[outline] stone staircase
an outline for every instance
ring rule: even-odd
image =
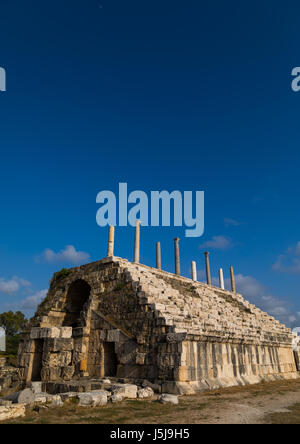
[[[188,335],[214,337],[229,340],[235,340],[258,343],[288,343],[292,338],[291,331],[275,319],[248,302],[240,295],[215,287],[210,287],[205,284],[142,265],[132,263],[122,260],[120,265],[124,267],[125,280],[132,281],[133,290],[138,291],[139,304],[146,305],[155,313],[161,324],[167,326],[169,332],[178,333],[184,333]]]

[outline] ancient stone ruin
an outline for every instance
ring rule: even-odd
[[[53,387],[70,381],[97,380],[107,377],[123,378],[132,382],[146,380],[159,387],[159,391],[176,394],[189,393],[220,387],[286,378],[298,378],[296,360],[292,346],[293,335],[289,329],[245,300],[239,294],[206,284],[180,276],[178,238],[175,242],[176,264],[176,274],[139,264],[139,225],[136,226],[135,263],[113,256],[113,234],[111,230],[108,253],[112,255],[97,262],[56,273],[51,281],[50,290],[38,310],[20,344],[18,362],[21,378],[24,382],[43,381],[53,394]],[[210,280],[209,262],[207,262],[207,271]],[[158,264],[160,264],[160,248],[156,248],[159,253]],[[232,280],[234,286],[234,277],[232,269]]]

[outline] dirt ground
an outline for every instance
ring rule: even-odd
[[[222,389],[193,396],[180,397],[179,405],[163,405],[155,401],[131,400],[125,401],[119,404],[109,404],[105,407],[93,408],[81,408],[74,402],[66,403],[62,408],[47,408],[37,412],[32,410],[28,411],[25,418],[6,422],[12,424],[28,423],[45,424],[136,424],[277,424],[300,424],[300,379],[296,380],[274,382],[242,387],[237,387]]]

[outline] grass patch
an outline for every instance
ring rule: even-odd
[[[62,268],[60,271],[55,274],[55,278],[56,280],[60,280],[70,275],[71,273],[71,271],[65,268]]]
[[[270,397],[275,399],[280,397],[279,393],[286,395],[290,392],[296,392],[300,394],[300,380],[292,380],[290,381],[279,381],[268,383],[263,383],[251,386],[244,386],[230,387],[200,394],[180,397],[178,405],[166,404],[148,400],[128,400],[115,404],[109,403],[104,407],[89,408],[81,407],[70,400],[61,407],[51,407],[38,413],[29,410],[24,418],[6,422],[10,424],[122,424],[175,424],[212,423],[224,419],[223,413],[225,413],[225,418],[230,424],[230,411],[232,403],[247,403],[251,407],[266,406]],[[287,407],[291,411],[274,413],[263,418],[263,422],[269,424],[300,424],[300,403]],[[274,411],[274,401],[272,401],[272,410]]]
[[[270,414],[266,416],[265,415],[264,422],[265,422],[269,424],[284,424],[288,425],[293,424],[300,424],[300,402],[289,407],[288,408],[289,412],[281,412]]]

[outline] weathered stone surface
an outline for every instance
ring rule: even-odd
[[[0,406],[7,407],[11,406],[12,405],[12,401],[4,399],[0,399]]]
[[[42,392],[42,383],[41,381],[39,382],[32,382],[30,383],[30,387],[34,394],[38,394]]]
[[[124,398],[122,394],[120,393],[117,393],[113,394],[110,398],[110,399],[112,403],[116,403],[121,402]]]
[[[243,299],[241,295],[119,258],[111,257],[104,260],[71,269],[63,276],[58,273],[53,276],[47,297],[39,307],[20,345],[19,356],[20,374],[24,382],[41,378],[43,382],[53,382],[68,381],[85,377],[98,380],[107,377],[128,378],[130,382],[146,380],[150,381],[149,386],[157,392],[166,391],[179,394],[191,394],[195,392],[222,386],[241,384],[280,377],[285,378],[298,376],[295,358],[299,360],[293,352],[291,331],[270,316]],[[137,397],[136,391],[132,390],[129,397]],[[119,392],[125,395],[123,387]]]
[[[137,392],[138,388],[136,385],[132,384],[116,384],[112,386],[112,393],[115,394],[121,394],[124,398],[135,399],[137,398]]]
[[[12,401],[14,404],[18,403],[19,404],[30,404],[34,402],[35,400],[35,396],[34,392],[30,389],[28,388],[23,390],[12,394],[5,397],[5,399]]]
[[[6,359],[2,361],[6,364],[2,367],[0,367],[0,393],[4,395],[5,393],[6,395],[7,390],[10,389],[9,391],[14,390],[15,392],[20,390],[21,387],[22,389],[22,381],[21,370],[15,367],[13,367],[9,365],[7,365]]]
[[[111,381],[108,379],[104,379],[101,381],[105,384],[111,384]]]
[[[41,393],[37,393],[39,394],[35,394],[34,401],[35,403],[39,403],[43,404],[47,403],[47,394]]]
[[[93,391],[95,392],[91,392],[81,393],[77,395],[77,396],[79,400],[79,406],[85,406],[90,407],[103,406],[107,404],[108,397],[106,391]]]
[[[0,421],[5,421],[25,416],[25,406],[23,405],[15,405],[11,406],[7,406],[9,407],[1,406],[0,407]]]
[[[145,388],[149,387],[152,388],[153,392],[156,393],[160,393],[161,391],[161,385],[159,384],[151,383],[150,381],[146,380],[145,379],[142,383],[142,387]]]
[[[60,395],[59,395],[62,401],[64,402],[71,399],[77,398],[78,393],[74,392],[68,392],[64,393],[60,393]]]
[[[181,382],[169,381],[171,382],[166,382],[162,384],[162,391],[170,394],[183,395],[192,395],[196,393],[192,386],[189,384],[185,382]]]
[[[177,396],[170,394],[162,394],[159,399],[159,403],[160,402],[164,404],[169,403],[176,405],[179,404],[179,401]]]
[[[57,395],[53,395],[55,396],[52,396],[51,402],[51,406],[54,407],[61,407],[63,406],[63,402],[61,398],[61,396]]]
[[[144,399],[145,398],[150,398],[154,396],[154,391],[149,387],[145,387],[147,388],[139,389],[137,393],[138,398]]]

